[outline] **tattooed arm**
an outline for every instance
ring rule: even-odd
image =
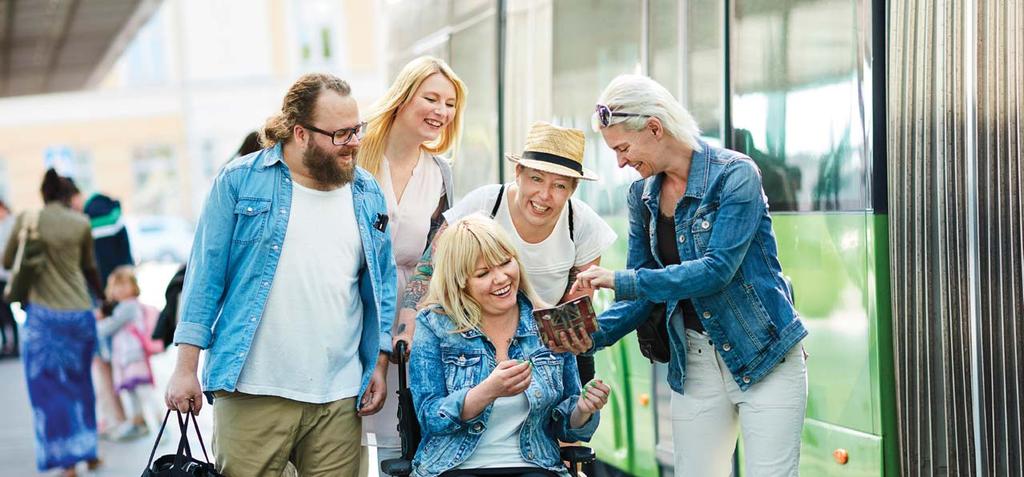
[[[436,245],[436,241],[432,240],[417,264],[415,273],[410,279],[406,286],[393,333],[393,346],[400,340],[406,341],[411,349],[416,323],[416,316],[419,305],[427,293],[433,272],[432,258]],[[432,237],[438,237],[447,227],[447,222],[442,222]],[[393,356],[392,360],[398,358]]]

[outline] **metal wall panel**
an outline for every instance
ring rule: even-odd
[[[908,0],[889,3],[888,126],[891,275],[901,470],[906,475],[1022,475],[1021,389],[1024,378],[1024,312],[1022,215],[1021,84],[1024,80],[1022,7],[1019,0]]]
[[[977,0],[977,120],[978,228],[979,332],[978,341],[981,430],[984,453],[981,467],[990,475],[1024,475],[1021,432],[1022,390],[1024,383],[1024,307],[1024,274],[1021,260],[1024,255],[1022,196],[1021,118],[1024,113],[1021,84],[1024,80],[1024,39],[1024,13],[1020,0]]]

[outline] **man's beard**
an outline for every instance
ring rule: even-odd
[[[303,153],[302,163],[312,178],[321,185],[331,188],[343,186],[351,182],[355,174],[355,157],[358,147],[344,147],[336,154],[331,154],[312,141]],[[347,165],[338,164],[337,156],[348,154],[353,155],[353,161]]]

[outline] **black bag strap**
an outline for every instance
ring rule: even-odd
[[[172,409],[168,409],[155,442],[147,463],[146,469],[149,469],[152,465],[153,460],[160,441],[164,431]]]
[[[180,411],[168,409],[147,462],[146,469],[150,469],[168,420],[172,411],[176,413],[180,432],[180,439],[175,459],[176,465],[184,465],[185,457],[192,458],[190,446],[188,442],[188,434],[189,420],[191,419],[204,456],[205,462],[209,464],[210,460],[198,425],[197,419],[193,413],[190,406],[189,412],[183,417]]]
[[[182,430],[182,443],[179,447],[179,455],[181,445],[183,445],[190,458],[191,454],[187,438],[187,431],[189,419],[192,419],[193,426],[202,450],[204,458],[206,463],[211,463],[200,431],[197,419],[192,411],[191,402],[190,404],[189,412],[186,413],[184,422],[184,426]]]
[[[571,196],[567,202],[568,210],[568,221],[570,240],[574,242],[574,213]],[[504,193],[506,185],[505,184],[501,184],[499,191],[492,208],[490,215],[492,219],[496,218]]]
[[[574,242],[574,215],[572,202],[572,198],[570,197],[567,202],[568,210],[568,223],[569,229],[570,241]]]
[[[496,216],[500,206],[505,189],[506,185],[502,184],[500,188],[492,209],[490,215],[493,220]]]
[[[188,416],[182,417],[181,412],[176,410],[180,433],[179,443],[174,459],[176,467],[183,467],[186,463],[186,457],[191,460],[192,456],[191,451],[187,436],[188,422]],[[191,407],[190,410],[188,414],[191,414]]]

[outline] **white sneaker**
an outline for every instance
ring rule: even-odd
[[[125,442],[137,439],[149,433],[148,427],[143,424],[135,424],[129,421],[127,421],[122,423],[112,430],[109,435],[112,440],[119,442]]]

